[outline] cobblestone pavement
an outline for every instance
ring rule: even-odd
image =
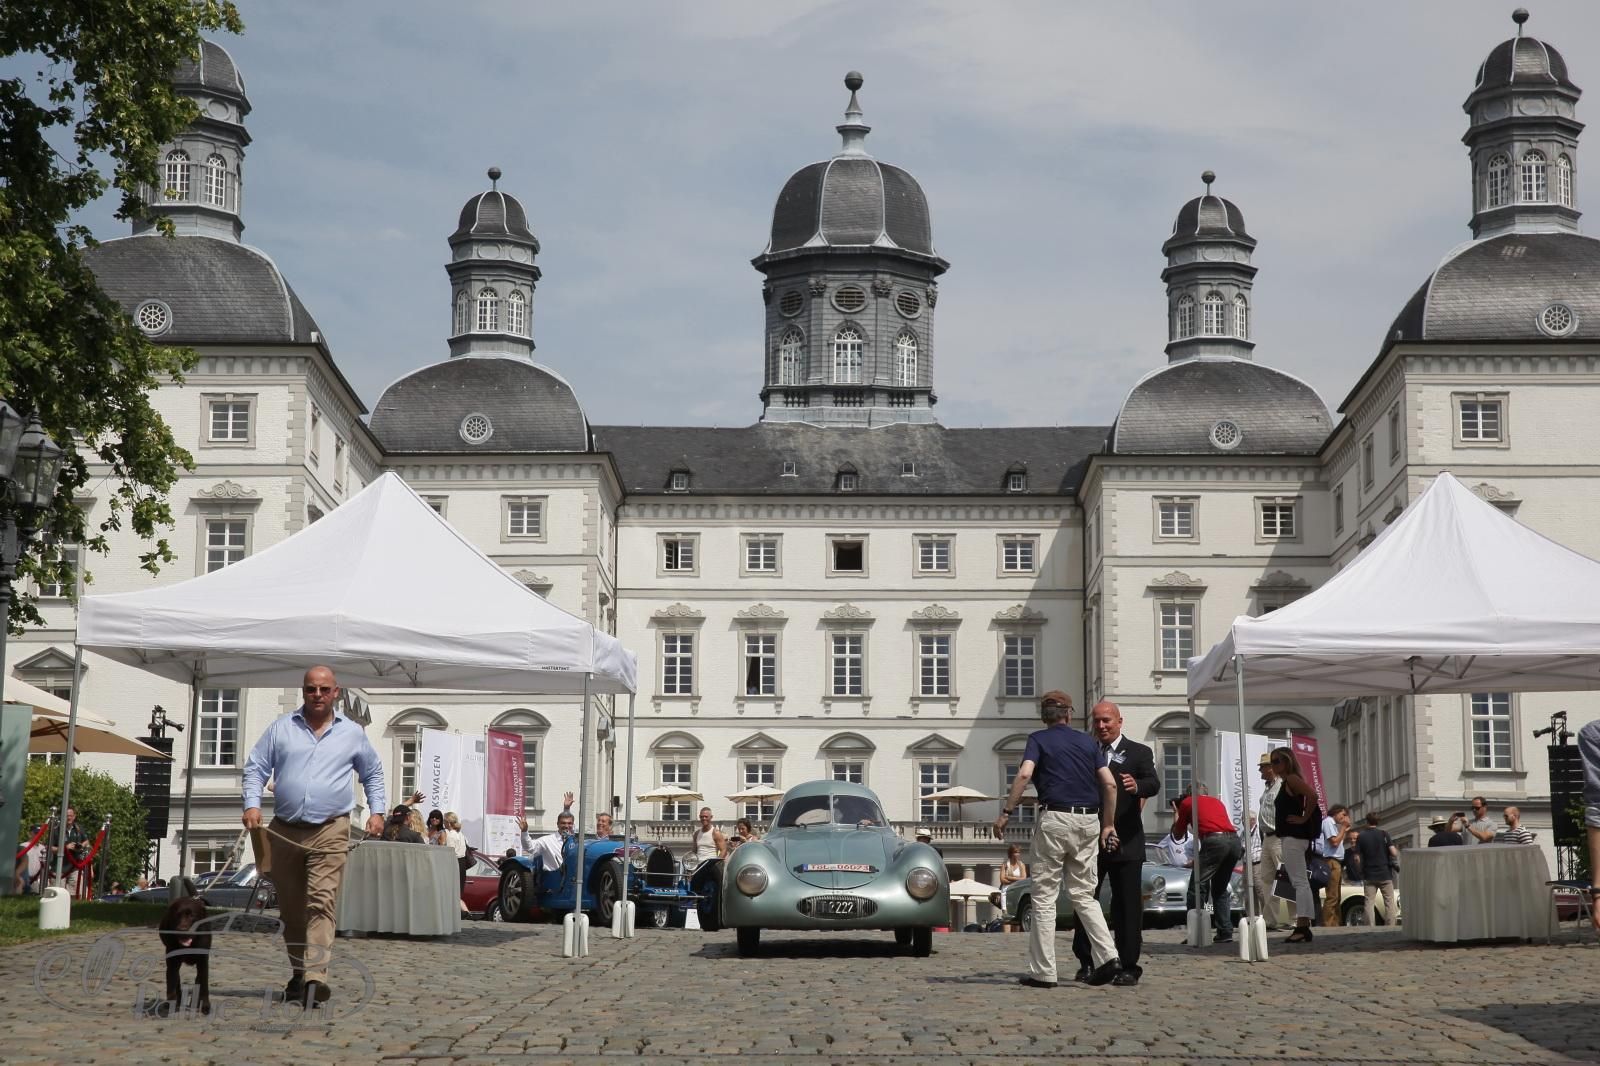
[[[643,930],[630,942],[594,934],[587,959],[562,959],[560,927],[471,923],[452,940],[340,939],[329,1018],[268,1006],[263,992],[286,979],[280,943],[261,933],[218,936],[213,946],[212,1016],[163,1018],[135,1009],[143,974],[145,999],[160,995],[159,944],[149,930],[0,949],[0,1061],[7,1063],[505,1063],[589,1063],[641,1057],[653,1063],[928,1063],[940,1066],[1075,1059],[1093,1063],[1267,1062],[1600,1063],[1600,1010],[1593,993],[1600,976],[1600,947],[1567,928],[1554,944],[1433,948],[1409,944],[1395,930],[1321,930],[1311,950],[1278,947],[1268,963],[1247,966],[1221,947],[1189,950],[1177,930],[1148,932],[1145,977],[1137,988],[1019,988],[1024,941],[1017,935],[939,934],[931,959],[899,958],[887,933],[857,938],[769,933],[761,959],[739,959],[730,933]],[[371,977],[370,999],[363,1004],[363,972]],[[1065,933],[1059,957],[1071,960]]]

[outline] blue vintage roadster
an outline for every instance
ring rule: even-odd
[[[704,929],[735,928],[741,955],[756,954],[763,929],[822,930],[893,930],[897,943],[917,957],[931,954],[933,928],[949,922],[949,878],[940,854],[929,845],[905,841],[889,828],[876,795],[864,786],[825,780],[795,786],[784,794],[767,837],[739,845],[724,862],[711,862],[694,871],[691,884],[699,896],[699,918]]]
[[[502,860],[498,902],[506,921],[531,921],[557,916],[572,911],[575,889],[582,882],[582,906],[596,925],[610,926],[614,905],[624,897],[624,863],[628,864],[626,892],[638,907],[638,922],[661,928],[684,927],[686,911],[697,903],[688,886],[688,873],[665,845],[626,841],[618,837],[585,841],[582,877],[577,876],[577,838],[565,840],[563,868],[554,872],[543,870],[537,859],[519,855]]]

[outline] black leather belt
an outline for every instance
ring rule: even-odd
[[[288,827],[299,829],[319,829],[331,824],[346,815],[340,815],[321,823],[302,822],[283,819],[284,820],[274,819],[274,824],[281,824]]]
[[[1237,831],[1217,831],[1215,832],[1207,832],[1201,834],[1201,839],[1214,837],[1237,836]]]
[[[1081,806],[1052,804],[1046,803],[1044,807],[1047,811],[1059,813],[1080,814],[1099,814],[1101,809],[1099,806]]]

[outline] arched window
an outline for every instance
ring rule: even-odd
[[[514,290],[507,296],[506,313],[506,331],[520,337],[526,334],[526,297],[519,291]]]
[[[783,333],[778,343],[778,383],[784,385],[797,385],[803,382],[803,335],[798,328],[790,328]]]
[[[1177,303],[1174,319],[1174,326],[1173,339],[1180,340],[1193,336],[1195,331],[1195,302],[1191,296],[1183,295]]]
[[[861,384],[863,349],[863,340],[860,332],[852,327],[844,327],[837,331],[834,338],[833,353],[833,382],[837,384]]]
[[[446,721],[438,714],[426,708],[411,708],[391,719],[387,730],[393,742],[393,780],[398,781],[398,794],[408,797],[419,787],[420,731],[424,728],[446,729]]]
[[[1522,202],[1537,203],[1547,202],[1548,197],[1547,161],[1543,154],[1535,150],[1527,152],[1521,159]]]
[[[454,334],[459,335],[468,332],[470,328],[469,307],[469,296],[464,290],[457,294],[455,303]]]
[[[187,201],[189,197],[189,168],[190,158],[187,153],[181,150],[174,150],[166,156],[163,179],[164,183],[164,198],[169,201]]]
[[[917,339],[911,331],[905,330],[898,335],[895,342],[894,384],[898,386],[915,386],[917,382],[918,368],[917,364],[918,356]]]
[[[499,308],[499,298],[494,289],[486,287],[479,292],[477,299],[477,315],[476,330],[480,332],[498,332],[500,327]]]
[[[1486,199],[1486,207],[1493,208],[1504,206],[1510,202],[1509,158],[1503,154],[1497,154],[1490,159],[1487,166]]]
[[[1219,293],[1214,291],[1207,294],[1204,299],[1202,319],[1202,332],[1209,336],[1219,336],[1224,334],[1224,310],[1225,302],[1223,296]]]
[[[227,174],[227,162],[220,154],[211,154],[206,161],[204,200],[206,204],[219,207],[226,206]]]
[[[1240,293],[1234,300],[1234,337],[1243,340],[1249,340],[1249,309],[1247,299]]]
[[[1571,207],[1574,203],[1573,196],[1573,172],[1572,163],[1569,157],[1564,154],[1557,158],[1556,169],[1557,203],[1563,206]]]

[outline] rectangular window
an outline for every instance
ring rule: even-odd
[[[950,666],[952,637],[948,634],[921,634],[919,638],[919,661],[918,694],[925,697],[942,697],[950,695]]]
[[[199,734],[197,752],[197,764],[203,767],[232,767],[237,765],[240,706],[240,689],[204,689],[201,694],[199,713]]]
[[[311,403],[309,413],[308,454],[314,463],[318,457],[320,446],[321,411],[316,405]]]
[[[1186,670],[1188,659],[1195,654],[1195,605],[1190,603],[1165,603],[1160,605],[1160,669],[1169,671]]]
[[[687,491],[689,487],[690,479],[688,472],[682,471],[672,471],[670,481],[670,491],[681,492]]]
[[[429,496],[423,498],[429,507],[442,517],[446,516],[446,509],[447,497],[439,496]]]
[[[1343,532],[1345,521],[1344,496],[1343,486],[1339,485],[1334,488],[1333,497],[1333,507],[1334,533]]]
[[[865,561],[865,541],[860,539],[842,539],[830,539],[830,570],[834,573],[863,574],[866,572]]]
[[[1472,768],[1476,770],[1513,770],[1512,751],[1512,721],[1511,694],[1502,693],[1475,693],[1470,695],[1470,715],[1472,754]]]
[[[1191,750],[1187,742],[1177,741],[1161,741],[1160,746],[1160,769],[1162,780],[1162,797],[1178,797],[1190,786],[1192,759]]]
[[[864,784],[865,780],[864,767],[864,762],[853,760],[835,760],[830,763],[831,780],[856,784]]]
[[[1002,767],[1003,783],[999,794],[1003,797],[1008,797],[1016,776],[1020,769],[1020,757],[1003,762]],[[1036,804],[1023,801],[1014,810],[1010,820],[1015,824],[1030,825],[1035,824],[1038,808]]]
[[[745,570],[750,573],[775,573],[779,570],[778,555],[778,540],[774,538],[748,538],[745,543]]]
[[[951,569],[951,542],[948,538],[936,537],[926,537],[918,539],[918,573],[949,573]]]
[[[1007,492],[1023,492],[1026,488],[1026,474],[1019,472],[1012,472],[1007,474]]]
[[[953,763],[946,761],[925,761],[918,763],[919,820],[926,822],[947,822],[951,820],[952,804],[948,801],[932,801],[919,798],[951,788],[953,781]]]
[[[797,463],[792,460],[783,460],[781,467],[781,476],[788,477],[794,477],[798,476],[797,467]]]
[[[213,442],[242,443],[250,441],[250,400],[214,400],[210,402],[209,421],[209,440]]]
[[[211,519],[206,522],[207,553],[206,562],[206,573],[214,572],[245,559],[246,552],[247,519]]]
[[[1464,442],[1500,442],[1502,438],[1502,403],[1501,399],[1461,398],[1459,402],[1459,439]]]
[[[347,468],[346,445],[344,439],[336,434],[335,439],[333,480],[334,488],[338,490],[342,489],[346,480]]]
[[[76,545],[67,545],[62,548],[62,564],[66,571],[63,581],[44,583],[39,586],[38,594],[40,598],[49,599],[71,598],[75,593],[80,561],[80,548]]]
[[[695,567],[695,544],[692,538],[667,538],[662,541],[663,549],[663,570],[671,572],[693,571]]]
[[[1389,446],[1389,454],[1391,459],[1398,459],[1401,454],[1401,410],[1398,403],[1389,411],[1388,420]]]
[[[1190,501],[1163,500],[1158,502],[1158,529],[1160,538],[1189,539],[1194,536],[1194,503]]]
[[[1003,539],[1001,543],[1002,561],[1002,573],[1031,573],[1035,572],[1036,540],[1030,537]]]
[[[542,513],[543,501],[538,499],[518,498],[507,498],[504,502],[506,521],[506,536],[517,538],[536,538],[542,536]]]
[[[420,748],[420,732],[410,737],[402,737],[399,741],[399,796],[408,798],[417,788],[417,777]]]
[[[1297,535],[1296,508],[1294,501],[1259,501],[1260,535],[1263,539],[1292,539]]]
[[[777,763],[763,761],[744,763],[743,785],[746,790],[762,785],[777,787]],[[755,821],[770,821],[773,816],[775,805],[775,797],[762,800],[747,802],[742,805],[742,816]]]
[[[746,634],[744,638],[744,663],[745,671],[744,694],[752,696],[771,696],[776,694],[777,651],[776,636],[771,634]]]
[[[663,634],[662,639],[662,694],[667,695],[692,695],[694,690],[694,634]]]
[[[537,809],[538,759],[538,738],[523,733],[523,767],[525,812]]]
[[[1031,697],[1035,695],[1036,639],[1033,635],[1005,635],[1003,639],[1003,694],[1008,697]]]
[[[851,472],[842,472],[838,474],[837,486],[839,491],[844,492],[851,492],[856,491],[858,484],[858,474]]]
[[[231,857],[232,851],[231,847],[196,847],[191,851],[194,874],[206,873],[224,869]]]
[[[1375,445],[1374,436],[1370,434],[1363,441],[1361,446],[1362,464],[1362,476],[1363,486],[1370,489],[1375,483]]]
[[[859,696],[863,694],[863,683],[864,637],[859,634],[833,634],[831,638],[831,694],[835,696]]]
[[[901,477],[913,477],[917,476],[917,464],[913,461],[902,461]]]
[[[674,785],[686,789],[693,789],[692,764],[687,762],[660,764],[661,774],[661,785],[666,786]],[[686,800],[661,803],[661,816],[663,821],[680,821],[685,822],[693,820],[694,816],[691,802]]]

